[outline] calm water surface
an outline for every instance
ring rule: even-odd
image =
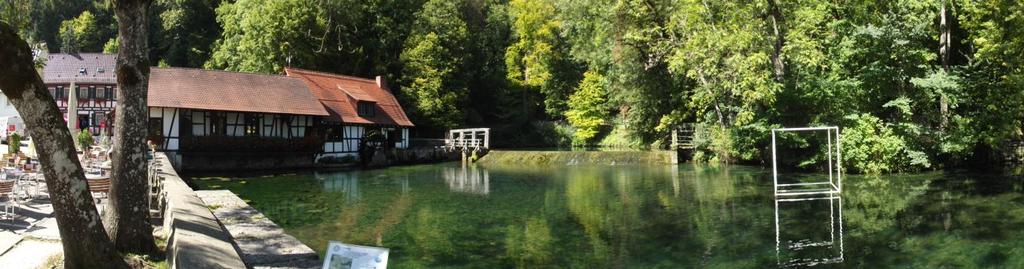
[[[546,167],[462,166],[458,163],[391,168],[382,170],[301,174],[248,178],[206,178],[195,180],[204,189],[230,189],[306,244],[322,253],[329,240],[390,248],[390,268],[766,268],[775,267],[864,268],[1024,268],[1024,184],[1019,177],[945,173],[871,177],[846,177],[840,198],[803,201],[778,202],[773,198],[770,172],[754,167],[644,166],[558,166]]]

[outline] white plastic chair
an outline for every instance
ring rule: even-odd
[[[3,218],[7,218],[13,221],[14,219],[14,209],[19,206],[16,193],[17,191],[17,182],[14,180],[2,180],[0,183],[0,206],[2,206],[3,210],[0,214]]]

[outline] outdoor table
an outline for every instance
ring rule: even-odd
[[[108,175],[91,173],[86,173],[85,176],[87,180],[93,180],[106,179],[110,178]]]

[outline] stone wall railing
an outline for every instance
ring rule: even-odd
[[[230,235],[220,224],[217,219],[190,187],[186,184],[174,170],[166,155],[158,152],[155,156],[155,162],[162,162],[162,170],[159,176],[163,177],[166,200],[166,208],[163,214],[164,226],[168,236],[167,259],[172,268],[246,268]]]

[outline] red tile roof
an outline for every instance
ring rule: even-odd
[[[228,111],[293,114],[300,115],[329,116],[329,114],[300,79],[283,76],[183,68],[152,68],[149,84],[148,105],[152,107],[166,107]]]
[[[290,77],[301,78],[320,101],[330,114],[328,121],[358,124],[372,124],[410,127],[414,125],[409,119],[393,94],[388,90],[386,85],[380,86],[376,80],[291,68],[285,68],[285,73]],[[377,109],[373,116],[367,117],[360,117],[357,112],[357,101],[364,101],[375,102]]]

